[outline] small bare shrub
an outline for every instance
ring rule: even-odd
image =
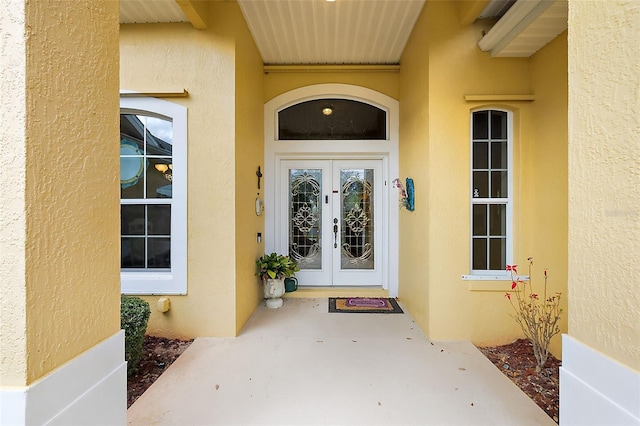
[[[512,316],[520,327],[527,338],[532,344],[534,353],[537,363],[536,372],[540,372],[548,359],[550,339],[561,331],[558,324],[562,310],[559,305],[560,303],[561,293],[557,292],[552,296],[547,296],[547,269],[544,270],[544,287],[542,296],[535,292],[533,286],[532,274],[533,258],[528,258],[529,281],[525,281],[516,276],[517,272],[517,265],[507,265],[506,270],[511,273],[512,287],[514,294],[513,300],[510,292],[505,294],[515,312]]]

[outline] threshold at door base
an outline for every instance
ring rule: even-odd
[[[381,297],[388,298],[389,296],[388,290],[383,289],[380,287],[362,287],[300,287],[294,292],[285,293],[284,298],[313,298],[346,297]]]

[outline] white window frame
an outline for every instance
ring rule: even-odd
[[[470,275],[463,275],[462,279],[469,280],[510,280],[510,274],[505,270],[483,270],[473,269],[473,204],[506,204],[506,264],[513,264],[513,243],[514,239],[513,232],[514,227],[513,222],[514,179],[513,158],[514,145],[513,138],[513,112],[506,109],[491,107],[484,107],[475,109],[470,112],[470,130],[469,134],[470,148],[470,178],[469,195],[470,199],[469,250],[469,265]],[[505,112],[507,116],[507,170],[508,176],[507,181],[508,189],[506,198],[473,198],[473,114],[481,111],[494,111]]]
[[[132,113],[136,114],[162,116],[172,121],[173,125],[173,136],[172,161],[174,166],[172,172],[171,229],[171,271],[121,271],[121,293],[135,295],[183,295],[187,293],[187,108],[177,104],[150,97],[133,97],[129,95],[120,99],[120,108],[121,114]]]

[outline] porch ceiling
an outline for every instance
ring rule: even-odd
[[[276,65],[398,64],[403,50],[426,0],[334,0],[237,0],[265,64]],[[529,57],[567,28],[567,0],[476,0],[487,5],[476,18],[495,18],[497,22],[478,44],[483,51],[491,51],[492,56],[511,57]],[[208,2],[216,0],[120,0],[120,23],[191,22],[195,28],[206,29],[205,11]]]
[[[120,24],[147,23],[166,23],[189,22],[189,20],[176,0],[164,0],[160,1],[154,0],[120,0]]]
[[[395,64],[399,63],[402,52],[425,1],[423,0],[379,0],[375,1],[347,0],[328,1],[320,0],[305,1],[295,0],[237,0],[240,6],[265,64]]]

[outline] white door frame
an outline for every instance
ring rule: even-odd
[[[265,219],[265,253],[275,252],[278,244],[275,235],[276,219],[285,213],[280,211],[279,195],[275,193],[276,183],[280,176],[280,160],[288,159],[381,159],[383,164],[382,176],[384,185],[382,191],[384,217],[388,218],[383,225],[383,239],[382,256],[388,261],[383,263],[383,288],[389,291],[391,297],[398,296],[398,224],[399,212],[397,191],[392,184],[392,180],[399,176],[398,164],[399,128],[399,106],[398,101],[379,92],[359,86],[343,84],[318,84],[295,89],[274,98],[265,104],[264,111],[265,138],[264,173]],[[348,141],[319,141],[277,140],[277,112],[299,102],[322,98],[339,98],[355,100],[373,105],[387,111],[387,140]]]

